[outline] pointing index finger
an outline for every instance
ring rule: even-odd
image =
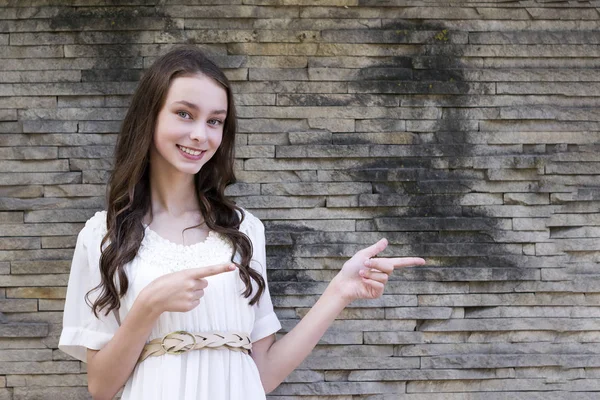
[[[225,263],[221,264],[212,265],[207,267],[195,268],[190,269],[190,274],[193,278],[198,279],[216,275],[227,272],[230,272],[236,269],[236,265],[232,263]]]
[[[364,265],[369,268],[377,270],[389,274],[393,273],[394,269],[402,267],[417,266],[426,264],[425,260],[419,257],[404,257],[400,258],[373,258],[366,260]]]
[[[394,262],[394,267],[400,267],[417,266],[426,264],[426,262],[423,258],[417,257],[404,257],[400,258],[396,258],[394,259],[395,263]]]

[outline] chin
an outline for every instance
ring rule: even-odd
[[[193,168],[189,167],[187,168],[183,168],[179,169],[180,171],[180,172],[191,175],[195,175],[199,172],[200,172],[204,165],[201,165],[203,166]]]
[[[194,160],[177,160],[176,166],[179,171],[187,173],[194,174],[200,171],[206,164],[211,158],[206,158],[206,154],[201,160],[192,161]],[[212,153],[210,156],[212,157]]]

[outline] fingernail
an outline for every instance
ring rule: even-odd
[[[229,267],[230,270],[234,270],[236,269],[236,265],[235,264],[231,264]]]
[[[365,271],[363,270],[359,270],[359,274],[360,276],[364,276],[365,275]]]
[[[369,266],[371,265],[371,259],[367,259],[366,261],[365,259],[364,265]]]

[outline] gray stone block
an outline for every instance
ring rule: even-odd
[[[305,196],[253,196],[245,195],[239,198],[237,202],[240,206],[251,208],[283,208],[306,207],[316,207],[325,205],[325,199],[320,196],[313,196],[309,197]],[[321,228],[326,225],[321,224]],[[322,221],[317,221],[318,223]]]
[[[30,323],[11,322],[7,323],[0,323],[0,338],[18,338],[41,337],[47,336],[48,332],[48,324],[44,323]],[[0,373],[5,374],[13,373],[9,365],[6,365],[6,370],[0,365]],[[34,363],[28,363],[32,367]],[[19,365],[22,363],[16,363],[15,366]],[[6,364],[12,364],[10,363],[3,363]]]
[[[61,299],[39,299],[38,301],[38,305],[39,311],[63,311],[64,309],[65,301]]]
[[[23,221],[23,217],[24,213],[22,212],[17,211],[14,211],[10,212],[6,212],[0,213],[0,222],[4,224],[13,224],[22,223]]]
[[[424,319],[442,320],[450,318],[452,309],[440,307],[423,307],[409,308],[404,307],[400,308],[387,308],[385,311],[385,319],[409,319],[426,320]]]
[[[324,118],[308,118],[308,126],[313,129],[317,129],[326,130],[336,133],[337,132],[355,132],[355,125],[356,121],[350,118],[342,119],[341,118],[337,119],[322,117]]]
[[[0,249],[5,250],[11,250],[32,249],[38,249],[41,247],[39,238],[8,238],[0,240]]]
[[[413,133],[403,132],[361,132],[359,133],[335,133],[332,137],[333,144],[377,144],[398,145],[413,144],[415,141],[415,136]]]
[[[76,234],[69,236],[44,237],[41,238],[41,247],[46,249],[55,248],[74,248],[76,244],[77,238]]]
[[[46,388],[50,387],[75,386],[87,387],[87,379],[85,374],[57,374],[55,375],[49,374],[47,375],[11,375],[7,376],[7,384],[11,387],[42,387]]]
[[[38,172],[34,173],[10,173],[4,172],[0,178],[0,184],[5,185],[17,185],[48,184],[59,184],[80,183],[81,179],[80,173],[74,172],[42,173]]]
[[[40,171],[41,170],[51,172],[57,171],[61,172],[69,170],[68,160],[32,160],[22,161],[18,161],[0,161],[0,172],[24,172],[24,173]]]
[[[382,319],[386,318],[389,319],[393,319],[386,316],[386,310],[375,308],[345,308],[339,315],[336,319],[343,320],[354,319],[359,320],[363,320]],[[297,316],[303,319],[310,309],[311,308],[297,308]],[[362,343],[362,332],[360,335],[360,343]]]
[[[57,121],[46,120],[42,121],[23,121],[23,133],[44,133],[55,132],[60,133],[73,132],[77,132],[77,123],[70,121]]]
[[[390,369],[412,369],[419,368],[420,361],[418,357],[386,357],[382,358],[372,357],[309,357],[297,368],[300,370],[307,369],[330,370],[328,369],[343,370],[370,369],[375,368],[383,370]]]
[[[251,68],[249,71],[249,80],[254,81],[274,81],[281,80],[285,81],[294,80],[302,81],[310,79],[309,78],[308,70],[304,68]]]
[[[40,119],[45,120],[49,119],[56,120],[78,120],[82,119],[87,120],[113,120],[118,121],[122,120],[125,115],[126,110],[123,108],[103,108],[99,109],[89,108],[58,108],[56,109],[30,109],[21,111],[19,114],[20,119],[27,120],[36,120]]]
[[[503,318],[490,318],[483,320],[456,319],[444,321],[427,321],[422,324],[420,329],[426,331],[509,331],[528,330],[545,331],[543,330],[576,331],[586,330],[595,331],[599,330],[595,319],[589,319],[549,318],[521,318],[517,320],[513,319],[507,320]]]
[[[0,312],[6,313],[11,312],[35,312],[38,310],[37,301],[35,300],[13,299],[0,299]]]
[[[85,184],[79,185],[71,185],[44,186],[44,197],[79,197],[100,196],[104,196],[107,188],[103,185],[89,185]]]
[[[589,31],[585,32],[581,31],[547,31],[543,32],[537,31],[517,31],[515,32],[477,32],[469,33],[469,43],[478,44],[596,44],[600,43],[600,37],[597,32]],[[577,11],[572,9],[564,11]],[[586,12],[583,10],[576,10],[580,12]]]
[[[4,275],[8,275],[10,272],[10,264],[7,262],[0,262],[0,274]]]
[[[324,381],[324,375],[322,372],[303,370],[299,370],[292,373],[283,381],[287,383],[304,382],[320,382]]]
[[[13,400],[28,400],[42,398],[58,398],[68,400],[86,400],[91,398],[89,393],[87,387],[51,387],[47,388],[25,387],[20,387],[14,389]]]
[[[497,355],[477,354],[471,355],[461,355],[421,357],[421,366],[424,368],[446,368],[460,364],[464,368],[487,368],[520,367],[555,367],[572,368],[592,366],[597,367],[596,357],[589,355],[571,355],[537,354],[539,355],[530,354],[525,357],[515,354],[503,354]]]
[[[42,58],[63,57],[63,47],[60,45],[29,46],[8,46],[0,46],[0,57],[5,58]]]
[[[6,288],[6,297],[24,299],[35,298],[38,294],[43,298],[58,298],[63,299],[66,291],[64,287],[53,287],[56,286],[66,286],[69,279],[68,274],[54,274],[52,275],[4,275],[0,276],[0,284]]]
[[[242,159],[251,158],[271,158],[275,156],[275,146],[264,146],[254,145],[252,146],[237,146],[235,154],[237,158],[244,158]]]
[[[355,146],[337,145],[306,145],[302,146],[276,146],[276,158],[307,158],[340,157],[344,156],[349,157],[366,157],[369,153],[368,147],[356,145]]]
[[[339,394],[357,394],[361,395],[383,393],[397,393],[404,392],[404,383],[377,383],[373,382],[369,383],[339,382],[326,382],[322,383],[296,384],[287,383],[280,386],[271,393],[278,395],[316,395]]]
[[[18,72],[9,71],[5,72],[0,72],[0,80],[5,83],[25,83],[48,82],[80,82],[82,78],[82,73],[78,71],[22,71]]]
[[[289,143],[293,145],[313,145],[317,144],[326,145],[332,143],[332,133],[327,131],[323,131],[315,130],[316,131],[298,132],[289,132],[288,135]],[[282,146],[278,146],[278,150],[279,148]]]
[[[33,361],[47,361],[52,360],[52,350],[48,349],[29,349],[27,350],[0,350],[0,361],[5,362]]]
[[[81,184],[108,184],[110,173],[110,171],[104,170],[89,170],[87,171],[82,171],[82,177]],[[99,207],[103,207],[102,205]],[[105,203],[100,203],[103,204]]]
[[[370,192],[372,187],[370,183],[347,183],[343,184],[331,183],[323,183],[319,184],[315,183],[293,183],[283,184],[275,183],[269,183],[261,185],[261,194],[268,195],[300,195],[308,193],[315,195],[333,195],[354,194]]]
[[[56,160],[58,152],[58,147],[42,146],[30,148],[26,147],[22,147],[0,148],[0,157],[5,160],[15,159],[16,160]]]
[[[349,381],[425,381],[429,380],[436,381],[447,381],[468,379],[477,380],[482,380],[494,378],[496,376],[494,371],[490,369],[405,369],[398,369],[396,370],[363,370],[351,371],[348,378]]]
[[[71,171],[96,170],[113,170],[113,159],[69,159],[69,164]]]

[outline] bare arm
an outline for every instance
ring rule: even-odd
[[[270,392],[276,388],[310,353],[341,311],[355,299],[373,299],[381,296],[388,278],[393,272],[395,268],[413,265],[422,265],[426,261],[420,258],[371,258],[386,248],[387,241],[381,240],[375,244],[358,252],[344,264],[343,268],[330,283],[323,294],[306,315],[293,329],[279,340],[275,341],[273,335],[259,341],[253,345],[252,356],[256,363],[266,392]]]
[[[140,294],[115,335],[101,350],[87,350],[88,388],[94,400],[112,399],[130,376],[135,366],[153,326],[156,320],[160,314],[153,311],[144,297]]]
[[[289,332],[276,342],[273,335],[253,343],[252,353],[260,374],[264,389],[268,393],[272,391],[308,356],[341,311],[345,308],[349,301],[342,298],[335,287],[333,280],[323,294],[299,323]]]

